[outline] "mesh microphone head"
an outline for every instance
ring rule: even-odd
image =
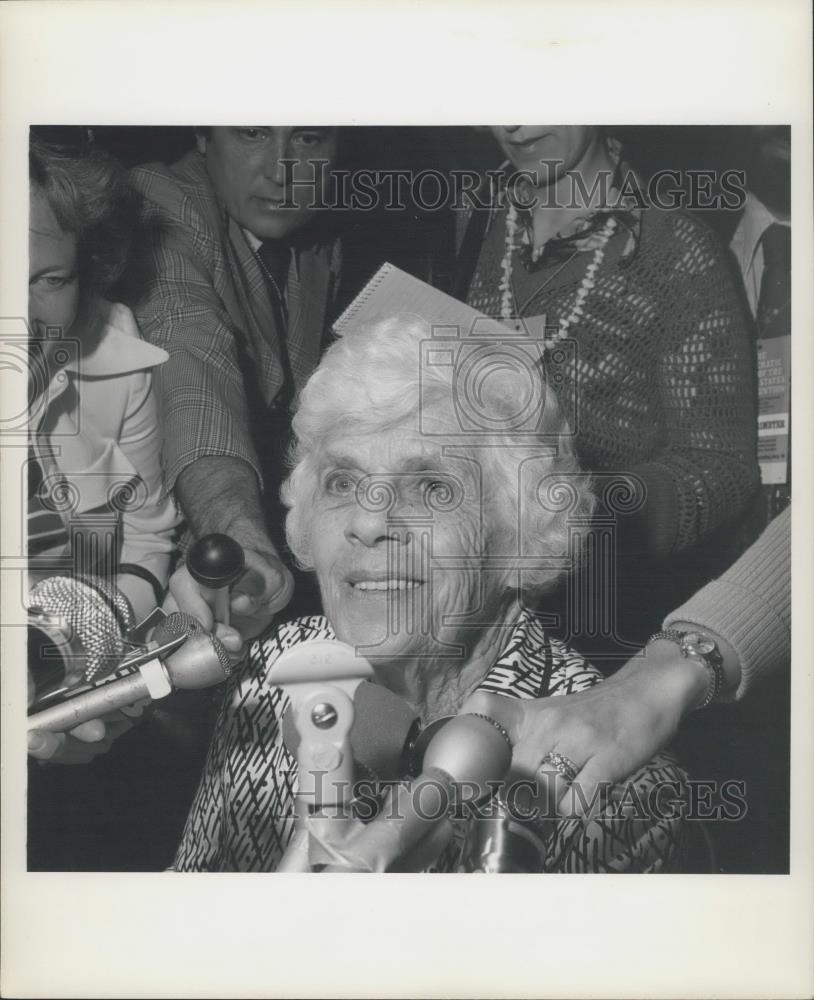
[[[116,668],[129,649],[123,638],[123,623],[114,608],[123,602],[130,614],[123,619],[132,623],[133,614],[126,599],[114,587],[101,581],[55,576],[39,581],[29,594],[29,607],[32,612],[40,609],[46,614],[62,619],[73,635],[80,649],[84,661],[83,676],[85,681],[92,681]],[[113,601],[105,596],[106,592],[110,594]]]
[[[159,645],[183,634],[189,635],[208,634],[198,619],[191,615],[181,612],[175,612],[170,614],[156,627],[152,637]],[[232,673],[234,665],[222,643],[214,635],[210,635],[211,642],[226,677]]]
[[[129,600],[125,596],[117,587],[104,578],[96,575],[78,577],[82,582],[96,590],[108,603],[111,609],[117,617],[123,635],[127,635],[131,630],[135,628],[136,622],[135,614]]]

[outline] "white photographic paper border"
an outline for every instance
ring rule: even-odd
[[[264,120],[326,124],[473,124],[506,120],[646,124],[791,124],[793,155],[795,444],[791,876],[324,877],[223,875],[25,874],[22,629],[19,588],[2,572],[3,670],[2,994],[23,997],[515,996],[794,997],[812,994],[812,677],[811,656],[812,468],[805,429],[812,426],[812,225],[811,10],[805,0],[682,2],[579,2],[293,3],[43,1],[0,5],[0,215],[3,219],[0,317],[25,316],[28,124],[190,124]],[[12,551],[22,517],[16,492],[3,490],[2,551]],[[3,482],[17,478],[25,455],[3,448]],[[21,389],[5,372],[3,393]]]

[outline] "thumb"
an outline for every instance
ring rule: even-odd
[[[42,731],[32,731],[28,733],[28,753],[34,759],[46,761],[53,757],[65,742],[65,734]]]

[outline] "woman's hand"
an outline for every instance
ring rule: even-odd
[[[570,695],[533,700],[513,699],[478,691],[467,700],[461,711],[482,713],[497,719],[508,731],[513,744],[512,773],[516,779],[537,781],[543,802],[555,802],[562,816],[583,816],[595,811],[603,787],[623,780],[640,768],[673,739],[683,715],[701,701],[710,679],[705,665],[684,657],[673,642],[658,640],[607,680],[591,689]],[[578,772],[573,787],[543,757],[555,751],[572,761]]]
[[[270,625],[276,613],[288,604],[293,594],[293,576],[276,554],[268,551],[257,551],[244,546],[245,570],[230,591],[230,622],[228,626],[215,622],[212,609],[203,596],[199,584],[194,580],[185,565],[178,568],[170,579],[169,591],[163,607],[166,612],[181,611],[197,618],[207,631],[214,632],[223,643],[229,653],[237,655],[242,652],[244,641],[254,638]]]
[[[84,723],[67,733],[33,730],[28,733],[28,753],[30,757],[43,763],[62,764],[67,765],[88,763],[108,751],[116,739],[131,729],[142,714],[145,705],[149,703],[148,699],[98,718]]]

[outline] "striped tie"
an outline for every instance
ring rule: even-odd
[[[44,471],[33,446],[29,445],[27,472],[28,484],[28,542],[27,549],[29,557],[34,557],[47,551],[66,546],[69,540],[67,528],[53,501],[54,488],[49,491]]]

